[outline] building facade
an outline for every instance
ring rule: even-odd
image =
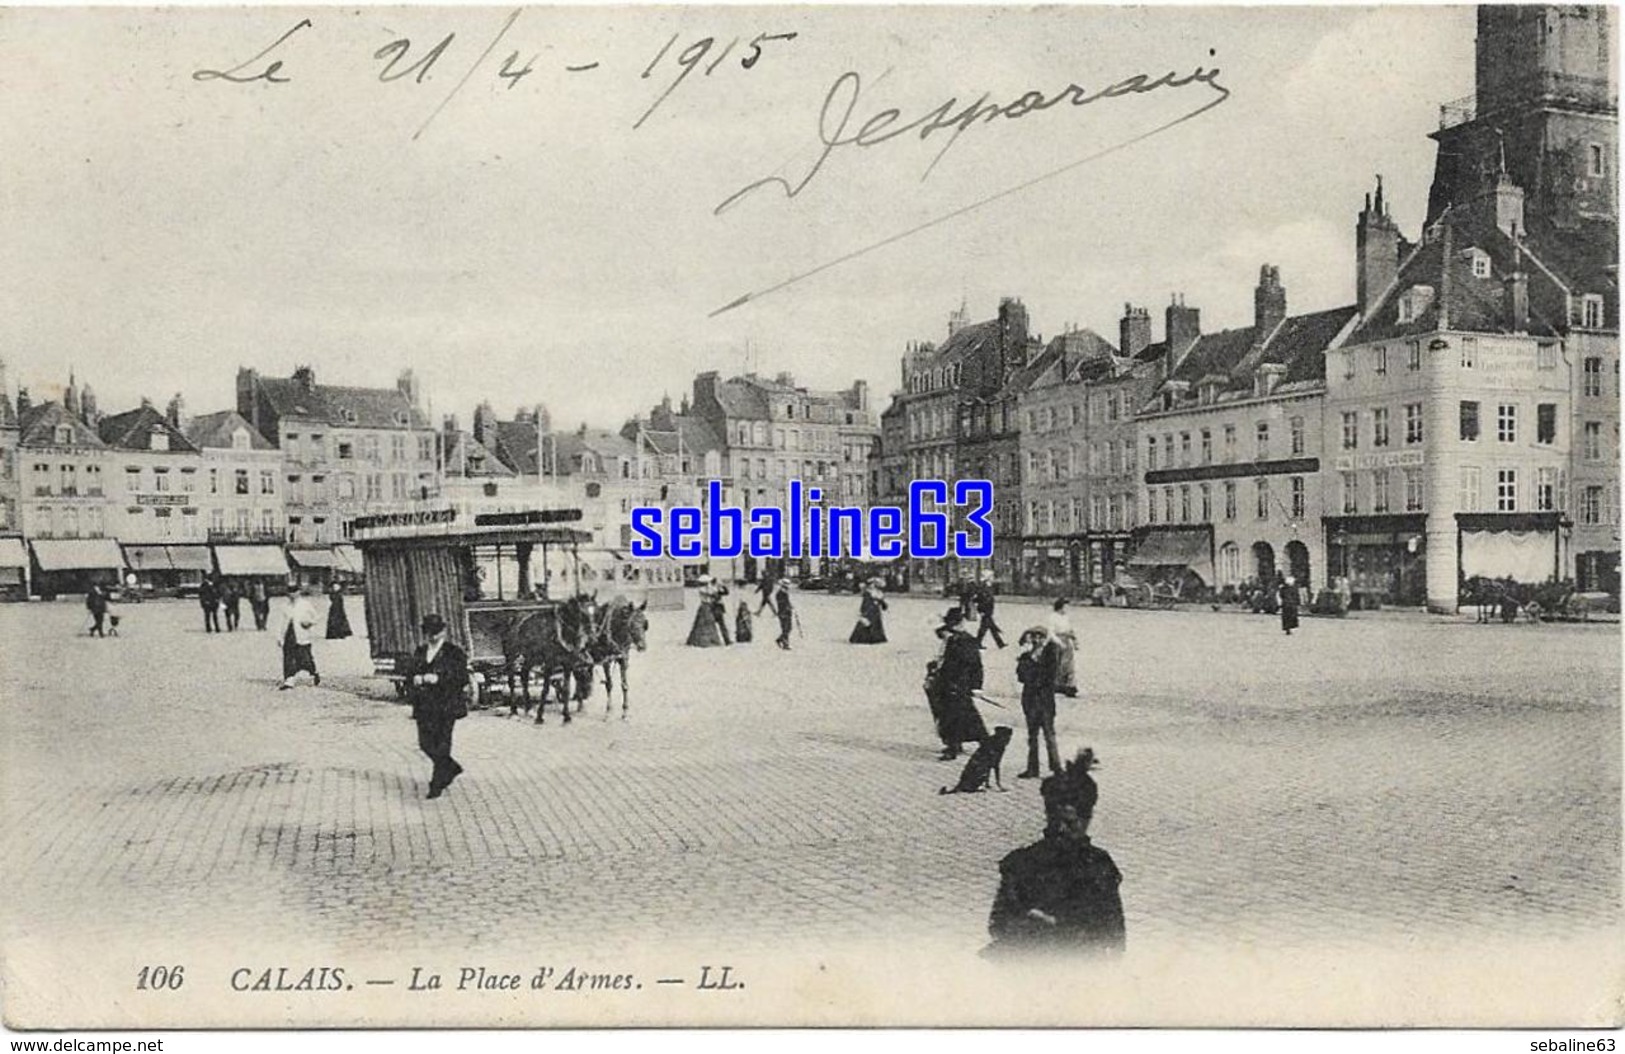
[[[1151,574],[1194,574],[1205,587],[1242,592],[1256,586],[1271,588],[1283,575],[1312,590],[1329,584],[1322,533],[1322,424],[1324,355],[1356,317],[1354,306],[1291,317],[1277,268],[1264,265],[1255,292],[1253,326],[1202,335],[1195,310],[1179,303],[1169,306],[1169,351],[1161,382],[1137,415],[1142,473],[1143,538],[1129,562]]]
[[[277,448],[240,415],[231,409],[193,417],[186,416],[179,396],[171,402],[167,415],[171,424],[184,432],[187,439],[200,453],[203,463],[198,491],[205,534],[211,542],[245,542],[278,543],[287,535],[282,490],[282,457]]]
[[[423,508],[435,503],[441,491],[435,429],[421,408],[421,396],[411,371],[404,371],[393,389],[319,385],[312,367],[301,366],[288,378],[262,377],[252,368],[237,371],[237,413],[281,451],[287,538],[294,545],[332,545],[348,537],[350,522],[358,516]]]

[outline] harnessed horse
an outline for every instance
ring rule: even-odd
[[[590,689],[592,659],[590,645],[599,632],[596,600],[591,596],[577,595],[555,607],[520,615],[508,628],[503,637],[504,660],[509,689],[510,716],[515,715],[522,704],[528,712],[530,705],[530,677],[533,670],[542,671],[541,697],[536,701],[536,724],[542,724],[549,687],[555,687],[565,723],[570,723],[571,681],[578,681],[577,698],[583,698]],[[521,693],[514,693],[514,679],[517,674]]]
[[[594,664],[603,668],[606,691],[605,720],[609,718],[613,706],[614,668],[619,667],[622,698],[622,720],[627,718],[629,703],[628,669],[632,650],[645,651],[648,622],[646,613],[647,601],[634,605],[629,598],[617,597],[605,607],[599,630],[588,647]]]

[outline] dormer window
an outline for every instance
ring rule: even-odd
[[[1600,329],[1603,325],[1603,299],[1600,295],[1588,294],[1581,299],[1581,324],[1583,328],[1594,329]]]
[[[1475,247],[1467,250],[1465,254],[1469,259],[1474,277],[1479,278],[1488,278],[1493,277],[1490,256],[1482,250]]]
[[[404,410],[396,410],[393,415],[394,422],[398,425],[406,425],[408,420],[408,416]]]
[[[57,445],[70,445],[73,440],[73,434],[72,425],[57,425],[54,430],[54,440]]]
[[[246,450],[250,448],[251,444],[249,435],[245,429],[238,429],[233,433],[232,440],[232,447],[236,450]]]
[[[1404,292],[1399,298],[1397,320],[1402,323],[1414,321],[1420,317],[1432,303],[1434,298],[1434,288],[1427,285],[1415,285]]]
[[[156,452],[167,452],[169,448],[169,436],[163,429],[154,427],[149,436],[149,449]]]

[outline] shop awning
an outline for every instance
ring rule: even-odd
[[[281,547],[268,545],[249,545],[231,546],[222,545],[214,547],[214,555],[220,574],[226,576],[272,576],[285,577],[288,572],[287,562]]]
[[[136,545],[130,544],[123,546],[125,560],[131,569],[138,572],[149,571],[167,571],[172,569],[172,563],[166,547],[162,545]]]
[[[288,549],[288,556],[296,566],[308,569],[330,569],[340,567],[338,560],[332,549]]]
[[[1187,567],[1209,583],[1214,580],[1210,542],[1205,532],[1166,532],[1158,531],[1148,534],[1135,553],[1128,561],[1128,565],[1143,567]]]
[[[358,548],[353,545],[340,545],[334,547],[334,552],[337,562],[336,566],[340,570],[357,575],[364,575],[364,561]]]
[[[115,539],[38,539],[31,543],[35,559],[43,572],[86,570],[109,570],[122,571],[125,565],[124,558]]]
[[[15,568],[27,567],[28,562],[27,554],[21,539],[13,537],[0,538],[0,567]]]
[[[207,573],[212,570],[212,566],[208,549],[205,545],[166,546],[170,562],[174,569],[180,571]]]

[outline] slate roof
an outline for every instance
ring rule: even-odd
[[[1515,329],[1506,304],[1505,278],[1518,268],[1528,275],[1531,290],[1528,332],[1538,336],[1554,336],[1567,328],[1567,320],[1541,312],[1538,285],[1551,290],[1551,280],[1535,261],[1556,273],[1576,293],[1601,292],[1617,320],[1617,290],[1611,269],[1615,250],[1603,244],[1602,237],[1618,229],[1604,223],[1588,233],[1557,232],[1536,217],[1522,249],[1485,214],[1454,206],[1437,221],[1438,227],[1401,266],[1398,281],[1361,321],[1347,341],[1352,344],[1417,336],[1445,328],[1453,331],[1509,333]],[[1433,301],[1411,321],[1398,320],[1398,301],[1409,290],[1421,284],[1434,288]],[[1474,275],[1470,250],[1476,248],[1489,256],[1492,275],[1482,278]],[[1517,264],[1519,252],[1534,258]]]
[[[333,386],[317,384],[307,389],[297,378],[261,378],[257,380],[261,391],[271,403],[278,417],[320,422],[329,426],[375,429],[427,429],[431,427],[425,415],[414,408],[400,389]]]
[[[278,449],[234,409],[193,417],[185,427],[186,438],[198,449],[229,449],[234,446],[233,437],[240,429],[245,429],[249,436],[250,448],[254,450],[273,450]]]
[[[23,447],[45,447],[58,446],[54,435],[58,425],[67,424],[73,427],[73,437],[70,446],[98,449],[106,449],[106,445],[92,428],[80,418],[68,412],[62,404],[57,402],[48,402],[32,406],[21,417],[19,423],[19,445]]]
[[[672,415],[671,421],[675,429],[654,429],[649,422],[642,422],[642,435],[651,448],[663,454],[677,455],[680,451],[690,456],[699,457],[712,450],[721,450],[723,445],[713,430],[702,420],[691,415]],[[629,422],[627,429],[623,429],[622,436],[635,441],[639,422]],[[679,434],[682,438],[680,447],[678,440]]]
[[[549,439],[550,448],[556,441],[558,470],[561,475],[573,475],[581,471],[581,457],[589,452],[596,454],[602,462],[601,475],[615,476],[614,460],[624,457],[635,462],[637,454],[636,444],[614,432],[601,429],[589,429],[584,432],[555,433],[556,439]]]
[[[767,419],[771,417],[767,394],[761,387],[749,383],[737,377],[716,384],[716,398],[728,418]]]
[[[160,431],[168,435],[168,452],[187,453],[200,453],[199,449],[160,412],[151,406],[142,406],[133,410],[103,418],[97,425],[98,435],[108,447],[116,449],[149,451],[153,450],[151,442],[154,431]]]
[[[466,478],[511,478],[517,474],[493,452],[475,439],[470,431],[442,432],[442,440],[445,445],[444,452],[446,474]]]
[[[522,420],[495,421],[496,435],[494,439],[487,438],[485,447],[510,469],[518,474],[537,474],[538,426],[534,422]],[[553,453],[550,446],[549,457]]]
[[[1206,382],[1221,381],[1221,393],[1252,392],[1256,370],[1262,364],[1274,364],[1286,367],[1276,392],[1289,386],[1298,391],[1324,381],[1325,371],[1324,352],[1356,315],[1355,305],[1284,318],[1260,343],[1255,325],[1201,335],[1176,366],[1171,379],[1188,383],[1192,401],[1198,398],[1198,389]]]

